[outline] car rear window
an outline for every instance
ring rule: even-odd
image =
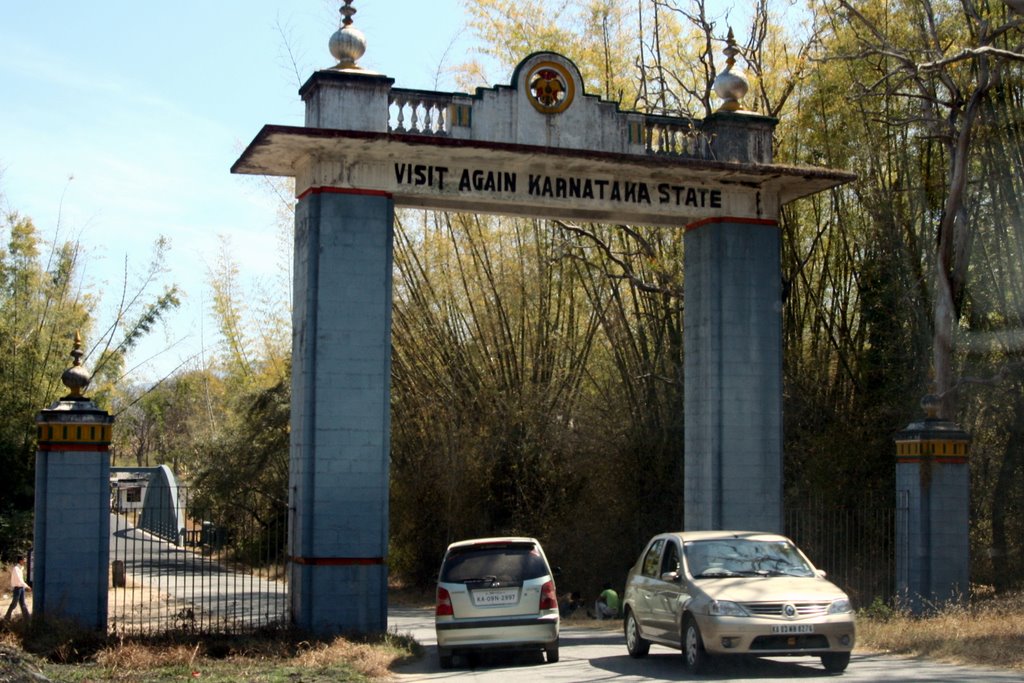
[[[533,545],[514,544],[516,545],[499,545],[477,546],[453,549],[445,560],[441,573],[440,580],[447,583],[463,583],[490,579],[502,582],[517,582],[539,578],[548,574],[547,566],[537,548]]]

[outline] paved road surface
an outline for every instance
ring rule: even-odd
[[[847,671],[841,676],[826,674],[818,658],[782,658],[763,660],[722,661],[704,675],[694,676],[685,672],[679,652],[655,645],[647,658],[636,660],[628,657],[621,632],[569,625],[562,629],[559,663],[546,664],[541,654],[495,654],[482,657],[472,665],[457,657],[455,669],[442,672],[438,665],[432,613],[427,609],[393,608],[389,611],[389,625],[401,633],[410,633],[427,648],[426,657],[395,670],[399,681],[453,680],[510,683],[533,681],[576,683],[614,680],[618,682],[649,681],[729,680],[738,683],[773,680],[890,681],[922,683],[945,681],[1024,682],[1024,673],[953,666],[918,659],[868,654],[855,654]]]

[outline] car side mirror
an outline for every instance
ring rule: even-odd
[[[661,575],[661,580],[667,582],[677,582],[680,577],[679,573],[675,571],[669,571],[671,572],[666,572]]]
[[[816,573],[819,578],[826,579],[827,575],[826,571],[821,569],[816,569]]]
[[[552,573],[555,578],[560,578],[562,574],[562,570],[561,570],[560,566],[556,566],[552,569]]]

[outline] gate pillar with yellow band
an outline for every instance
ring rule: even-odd
[[[928,395],[921,401],[928,417],[908,425],[895,437],[896,451],[897,521],[896,536],[896,588],[899,596],[915,614],[937,609],[947,603],[966,601],[969,589],[969,471],[968,454],[971,436],[954,423],[937,417],[938,399]]]
[[[89,385],[89,374],[81,364],[81,339],[76,333],[72,357],[75,363],[61,377],[70,393],[37,414],[33,583],[33,606],[35,614],[69,619],[86,628],[105,631],[107,619],[107,592],[110,523],[109,448],[114,418],[81,393]]]

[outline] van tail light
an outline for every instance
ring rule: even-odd
[[[437,590],[435,616],[453,616],[454,614],[449,592],[445,588],[439,587]]]
[[[554,582],[550,580],[542,585],[539,609],[544,610],[558,609],[557,599]]]

